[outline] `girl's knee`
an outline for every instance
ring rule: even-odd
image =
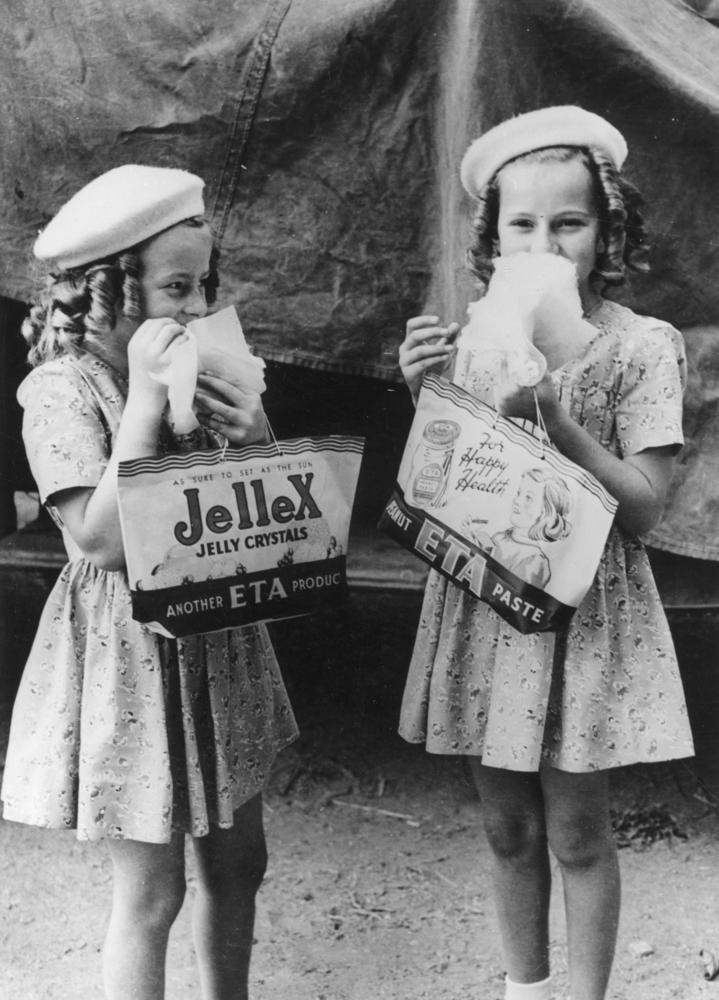
[[[575,774],[547,768],[542,777],[546,804],[546,818],[549,847],[561,866],[566,869],[587,869],[611,859],[616,851],[611,824],[609,804],[609,785],[607,771]]]
[[[543,800],[538,775],[508,771],[487,767],[474,758],[469,758],[469,763],[481,803],[483,825],[489,845],[494,855],[501,861],[529,861],[541,855],[546,856],[546,839]]]
[[[548,839],[550,849],[562,868],[573,870],[588,869],[606,861],[614,856],[616,849],[610,825],[590,815],[586,816],[579,815],[572,820],[564,822],[561,826],[549,830]]]
[[[144,908],[148,916],[148,922],[160,928],[171,927],[178,915],[184,902],[186,887],[184,876],[178,876],[168,884],[147,894]]]
[[[532,860],[546,852],[546,836],[543,822],[540,817],[531,814],[491,813],[484,817],[484,827],[489,845],[494,855],[502,862],[519,863]]]
[[[231,844],[223,843],[221,849],[214,851],[210,844],[202,844],[198,854],[198,876],[200,889],[213,898],[219,899],[252,895],[257,892],[265,876],[268,858],[266,845],[263,835],[246,839],[241,836]],[[232,833],[227,830],[228,840],[233,839]]]
[[[234,872],[235,878],[247,888],[255,891],[259,888],[265,876],[268,862],[268,855],[265,840],[263,838],[247,844],[242,852],[235,858]]]
[[[179,913],[184,901],[186,890],[184,870],[172,870],[168,872],[149,874],[143,877],[128,878],[125,873],[115,873],[113,900],[113,908],[122,910],[133,923],[149,932],[169,930]]]

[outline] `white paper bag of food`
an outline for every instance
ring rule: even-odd
[[[134,617],[156,632],[174,637],[241,626],[252,622],[291,617],[330,607],[347,597],[346,558],[351,514],[363,448],[363,438],[336,436],[301,438],[271,444],[173,454],[120,462],[118,481],[119,508]]]

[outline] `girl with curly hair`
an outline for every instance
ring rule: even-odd
[[[618,501],[618,511],[592,587],[564,633],[519,634],[485,605],[435,572],[430,573],[402,707],[400,732],[408,741],[424,743],[430,753],[467,755],[481,800],[482,817],[491,852],[496,903],[506,962],[505,1000],[548,1000],[553,996],[549,963],[550,851],[562,875],[567,926],[569,983],[572,1000],[604,1000],[614,955],[619,913],[619,872],[609,810],[609,772],[617,766],[691,756],[693,747],[675,651],[641,537],[660,517],[675,455],[683,442],[681,424],[685,361],[681,335],[665,322],[638,314],[604,297],[607,290],[623,282],[628,271],[647,269],[647,246],[639,196],[620,173],[627,151],[623,136],[605,119],[573,106],[532,111],[500,124],[472,143],[462,162],[461,178],[476,207],[469,264],[484,290],[498,255],[557,253],[574,264],[584,318],[595,329],[558,363],[550,325],[534,341],[549,363],[535,393],[521,386],[501,396],[500,411],[512,418],[537,421],[537,404],[550,439],[560,452],[593,474]],[[425,315],[409,320],[399,357],[403,375],[415,399],[426,371],[451,374],[457,323],[442,324],[437,316]],[[472,385],[490,406],[495,401],[490,371]]]
[[[167,387],[152,375],[167,364],[172,348],[186,339],[185,325],[206,313],[217,288],[217,256],[204,214],[201,179],[185,171],[128,164],[95,178],[63,207],[39,237],[34,253],[55,267],[24,328],[34,368],[19,389],[25,446],[41,496],[61,528],[69,559],[46,603],[15,703],[2,793],[5,819],[47,827],[76,829],[79,839],[106,842],[113,866],[112,908],[103,955],[104,986],[109,1000],[160,1000],[164,993],[167,938],[185,895],[185,834],[192,838],[198,876],[193,921],[203,997],[207,1000],[247,1000],[255,895],[267,864],[260,795],[277,751],[296,737],[296,726],[265,626],[252,626],[175,641],[157,635],[133,619],[118,512],[117,477],[119,461],[171,452],[264,440],[267,425],[258,396],[247,395],[220,376],[201,376],[197,400],[202,423],[178,434],[167,420]]]

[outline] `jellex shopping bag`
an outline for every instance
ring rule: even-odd
[[[118,483],[120,514],[134,617],[159,633],[173,637],[224,629],[259,621],[291,617],[327,608],[346,597],[346,557],[351,513],[363,448],[362,438],[329,436],[320,438],[301,438],[272,444],[185,453],[120,462]]]
[[[554,447],[454,384],[430,374],[425,377],[394,490],[380,521],[380,528],[460,587],[485,602],[520,632],[551,631],[564,627],[592,584],[616,509],[616,502],[593,476],[560,454]]]

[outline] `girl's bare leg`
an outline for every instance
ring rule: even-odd
[[[608,772],[573,774],[546,767],[540,773],[544,796],[548,841],[562,871],[568,938],[570,993],[573,1000],[601,1000],[605,997],[614,955],[619,916],[620,884],[617,852],[610,821]]]
[[[198,867],[198,888],[193,910],[193,927],[204,1000],[248,1000],[248,980],[255,914],[255,897],[264,876],[267,858],[262,818],[262,796],[257,795],[235,812],[233,828],[215,829],[207,836],[193,840]]]
[[[152,844],[136,841],[108,839],[107,843],[113,866],[113,894],[111,915],[103,952],[103,974],[106,997],[110,1000],[161,1000],[164,996],[166,955],[169,931],[182,905],[185,889],[184,866],[184,837],[176,834],[170,844]]]
[[[544,807],[539,775],[485,767],[475,758],[469,758],[472,773],[481,799],[483,822],[492,853],[492,868],[495,902],[503,944],[507,974],[516,983],[534,983],[549,977],[549,949],[548,920],[551,879],[544,820]]]

